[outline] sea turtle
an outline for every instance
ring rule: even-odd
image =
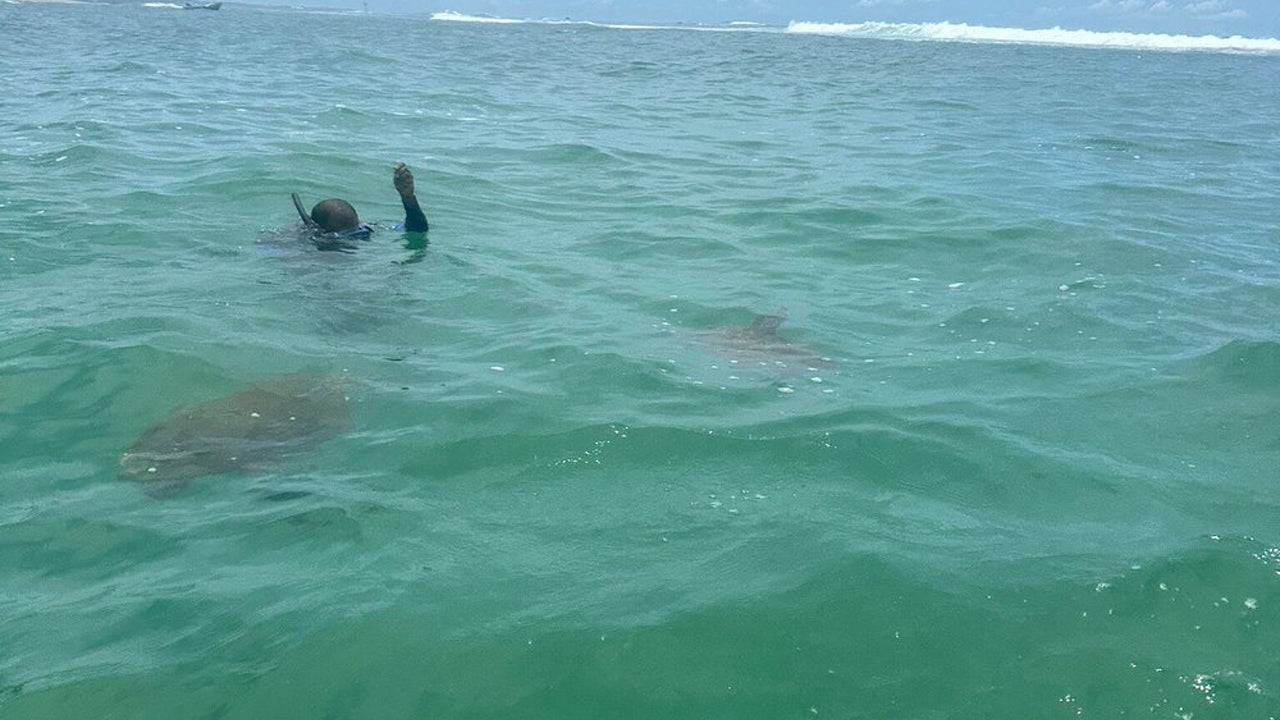
[[[735,364],[781,367],[795,366],[804,367],[832,367],[832,361],[809,348],[790,343],[779,335],[779,328],[787,319],[785,308],[780,308],[773,313],[755,315],[750,323],[744,326],[728,326],[700,335],[698,339],[701,345],[715,354],[726,357]]]
[[[191,479],[212,474],[253,471],[279,462],[293,452],[311,448],[349,429],[350,421],[343,382],[334,376],[298,373],[262,380],[235,394],[173,412],[163,421],[144,432],[120,458],[121,477],[141,483],[152,496],[166,496],[181,491]]]

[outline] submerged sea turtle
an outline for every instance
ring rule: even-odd
[[[292,452],[311,448],[351,427],[343,384],[338,377],[300,373],[264,380],[237,393],[177,411],[142,434],[120,458],[121,477],[141,483],[148,494],[161,497],[181,491],[191,479],[212,474],[249,471],[275,464]]]
[[[820,357],[813,349],[790,343],[780,336],[778,330],[787,318],[785,308],[780,308],[772,314],[756,314],[751,323],[744,326],[728,326],[700,335],[699,340],[702,345],[716,354],[723,355],[736,364],[753,364],[762,366],[785,367],[792,365],[808,367],[832,367],[831,358]]]

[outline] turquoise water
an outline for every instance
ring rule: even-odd
[[[1280,56],[1266,53],[1167,52],[836,37],[766,28],[737,32],[482,23],[228,7],[218,14],[132,6],[0,5],[5,106],[0,145],[0,717],[33,718],[1280,718],[1280,424],[1280,251],[1275,192],[1280,182]],[[256,381],[298,371],[344,378],[352,429],[261,471],[199,478],[174,497],[156,498],[117,477],[121,452],[172,412],[233,394]],[[384,227],[354,253],[319,252],[293,234],[292,190],[310,201],[337,194]],[[390,167],[409,162],[432,226],[428,243],[385,226],[400,218]],[[781,307],[788,318],[774,339],[740,329]]]

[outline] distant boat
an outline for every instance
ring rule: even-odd
[[[206,3],[186,3],[183,5],[183,9],[190,10],[218,10],[222,7],[222,2],[210,2]]]

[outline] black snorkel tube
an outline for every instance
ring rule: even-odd
[[[291,196],[294,206],[304,224],[309,228],[318,229],[318,225],[311,217],[304,207],[298,194],[295,191]]]

